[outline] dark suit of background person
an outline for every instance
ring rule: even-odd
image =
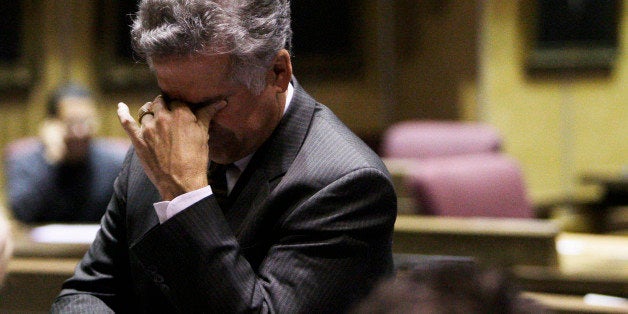
[[[95,105],[88,91],[76,85],[68,85],[56,91],[49,101],[47,118],[42,127],[40,141],[17,150],[6,157],[5,164],[9,205],[15,218],[21,222],[30,223],[53,222],[98,222],[102,216],[113,192],[113,183],[122,166],[126,150],[111,145],[108,140],[92,138],[97,126]]]

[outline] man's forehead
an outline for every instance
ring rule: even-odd
[[[229,56],[225,54],[211,54],[200,53],[188,55],[178,56],[179,55],[168,56],[152,57],[151,68],[155,71],[163,71],[167,69],[172,70],[178,70],[182,66],[196,68],[199,70],[209,71],[216,75],[229,73],[231,66],[231,60]]]
[[[173,99],[189,102],[200,102],[215,96],[219,96],[233,87],[233,83],[229,78],[230,61],[227,55],[195,55],[184,57],[158,58],[153,60],[153,68],[157,77],[159,87],[163,93]]]

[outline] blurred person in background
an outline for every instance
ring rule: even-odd
[[[9,205],[15,218],[25,223],[62,222],[97,222],[103,214],[113,192],[113,183],[122,165],[126,149],[122,144],[106,139],[94,139],[99,123],[95,102],[90,92],[81,86],[71,84],[60,88],[49,96],[46,118],[41,126],[38,143],[17,149],[5,156],[5,163]]]

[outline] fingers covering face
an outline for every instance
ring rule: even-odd
[[[184,103],[179,101],[174,101],[168,104],[166,104],[162,96],[158,96],[151,102],[146,102],[140,109],[137,122],[130,114],[128,106],[122,102],[118,104],[118,116],[121,124],[132,141],[137,143],[144,142],[145,133],[146,129],[152,128],[159,116],[168,115],[168,118],[162,120],[167,121],[171,121],[172,115],[181,115],[189,117],[189,121],[197,123],[208,130],[212,119],[216,114],[227,106],[227,100],[222,100],[208,106],[199,109],[194,112]]]
[[[200,109],[195,113],[199,123],[208,129],[211,121],[218,112],[223,109],[227,106],[227,100],[222,100],[203,108]]]

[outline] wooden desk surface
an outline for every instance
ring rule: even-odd
[[[537,219],[501,218],[477,217],[456,217],[434,216],[408,215],[399,215],[395,223],[395,232],[418,232],[453,233],[479,235],[513,236],[532,237],[547,237],[548,235],[558,235],[559,228],[550,221]]]
[[[628,237],[624,236],[588,234],[562,233],[557,237],[557,248],[559,263],[558,268],[529,265],[521,265],[514,267],[514,271],[522,287],[527,290],[566,294],[577,294],[598,293],[624,297],[628,297]]]
[[[555,246],[555,240],[559,230],[551,221],[532,219],[484,218],[440,217],[436,216],[398,215],[393,236],[393,253],[432,255],[471,256],[482,263],[502,266],[510,266],[518,264],[545,266],[554,266],[558,265]]]
[[[79,259],[75,258],[31,257],[19,258],[21,257],[15,257],[9,261],[7,276],[3,285],[0,290],[0,313],[48,313],[52,303],[61,290],[63,282],[72,276]]]
[[[478,218],[474,219],[401,215],[397,220],[393,237],[393,249],[394,253],[437,255],[471,256],[477,259],[480,263],[511,267],[515,275],[525,290],[561,294],[576,294],[597,293],[628,297],[628,236],[567,233],[561,233],[547,221],[510,220]]]
[[[582,296],[570,295],[564,295],[543,293],[531,292],[524,292],[523,296],[537,301],[548,309],[558,313],[628,313],[628,305],[621,302],[607,302],[604,304],[596,304],[591,302],[587,302],[587,298]]]
[[[92,228],[96,225],[46,225],[29,226],[13,223],[13,229],[14,249],[13,256],[18,258],[31,257],[40,258],[40,257],[63,258],[81,258],[89,248],[92,243],[84,241],[75,243],[59,242],[47,242],[34,239],[33,232],[37,227],[53,226],[57,226],[61,228],[67,227],[69,233],[71,228],[85,226]]]
[[[558,235],[557,244],[557,250],[559,258],[559,266],[562,272],[566,274],[584,274],[588,273],[601,274],[610,274],[625,278],[628,282],[628,236],[614,235],[585,234],[571,233],[562,233]]]
[[[44,274],[46,275],[51,274],[64,275],[69,278],[74,272],[74,270],[80,259],[72,258],[50,258],[42,257],[38,258],[32,257],[27,258],[13,258],[9,261],[8,268],[8,273],[35,274]]]
[[[13,258],[9,261],[7,275],[4,284],[0,290],[0,313],[48,313],[53,300],[61,290],[62,283],[73,275],[76,266],[89,247],[90,243],[84,241],[77,243],[52,242],[37,238],[34,232],[38,226],[27,226],[13,222],[12,229],[14,244]],[[70,233],[73,226],[55,225],[61,228],[62,232],[66,230]]]
[[[77,243],[51,243],[44,241],[37,241],[32,232],[37,226],[29,226],[13,223],[12,230],[14,242],[14,253],[8,265],[7,274],[4,284],[0,289],[0,313],[48,313],[53,300],[61,290],[62,283],[73,275],[75,267],[88,249],[90,244],[85,242]]]
[[[597,293],[628,297],[628,236],[618,236],[569,233],[561,233],[549,223],[531,221],[483,219],[444,219],[437,217],[400,216],[395,226],[395,237],[394,250],[398,253],[436,254],[445,255],[455,251],[466,256],[481,253],[487,258],[503,258],[506,263],[531,261],[528,265],[513,267],[523,289],[529,291],[563,294],[576,294]],[[73,274],[75,266],[88,248],[89,244],[33,243],[28,237],[28,229],[23,229],[21,234],[16,236],[16,254],[10,262],[6,285],[0,294],[1,300],[12,300],[12,309],[19,305],[28,307],[22,309],[44,310],[58,292],[62,282]],[[5,305],[0,305],[0,312],[6,309]],[[554,251],[550,251],[554,242]]]

